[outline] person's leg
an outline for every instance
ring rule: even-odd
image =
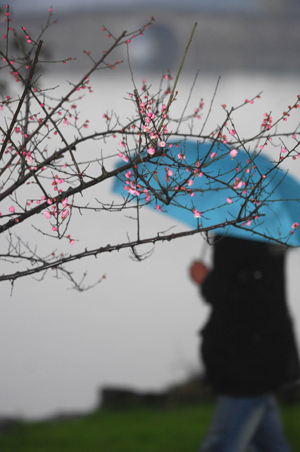
[[[265,412],[268,396],[261,396],[240,398],[234,397],[221,396],[218,400],[212,421],[205,439],[200,449],[201,452],[245,452],[250,444],[252,438],[259,426]]]
[[[252,443],[254,447],[254,451],[260,452],[289,452],[290,450],[288,446],[287,441],[284,436],[282,429],[281,421],[278,409],[277,404],[274,397],[270,395],[267,402],[264,413],[259,426],[255,433]]]

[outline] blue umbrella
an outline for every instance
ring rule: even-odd
[[[270,158],[259,153],[255,154],[241,150],[231,150],[223,144],[213,144],[207,143],[199,144],[195,141],[187,140],[179,145],[169,144],[164,155],[155,157],[150,160],[145,156],[135,165],[135,169],[120,172],[113,185],[113,191],[131,197],[138,197],[140,205],[144,204],[157,209],[195,229],[200,226],[204,228],[219,225],[237,219],[247,219],[238,222],[237,227],[232,225],[216,228],[214,232],[222,235],[227,234],[231,236],[262,241],[277,240],[292,246],[300,246],[300,234],[297,230],[300,219],[300,184],[291,176],[271,162]],[[249,215],[257,217],[249,219]]]

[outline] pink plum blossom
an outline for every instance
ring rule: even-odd
[[[148,133],[149,131],[150,133],[150,126],[148,125],[143,125],[143,128],[144,132]]]
[[[120,152],[119,154],[118,154],[120,158],[121,158],[126,162],[130,161],[129,160],[127,156]]]
[[[68,209],[64,209],[61,214],[62,219],[64,220],[69,214],[69,210]]]
[[[236,179],[233,186],[234,189],[238,189],[242,188],[243,185],[242,181],[240,181],[237,177]]]
[[[140,196],[140,192],[133,188],[127,188],[128,192],[133,195]]]
[[[237,156],[238,152],[236,149],[234,149],[230,151],[230,154],[232,158],[235,158]]]
[[[33,164],[33,160],[31,156],[28,156],[27,155],[26,160],[29,165],[32,165]]]
[[[9,212],[14,213],[15,212],[15,208],[12,206],[10,207],[9,208]]]

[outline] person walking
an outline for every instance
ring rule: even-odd
[[[278,408],[273,394],[280,388],[298,380],[300,375],[299,359],[291,319],[286,301],[284,272],[285,252],[283,246],[251,240],[240,239],[227,236],[215,236],[213,246],[213,267],[211,271],[200,261],[194,262],[190,268],[190,275],[193,281],[200,285],[202,295],[212,308],[208,321],[200,333],[202,337],[201,351],[208,381],[218,396],[212,422],[200,450],[202,452],[286,452],[290,450],[282,430]]]

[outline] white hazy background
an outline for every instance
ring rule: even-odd
[[[198,331],[205,322],[208,311],[195,286],[189,281],[188,268],[192,260],[203,256],[209,265],[211,252],[199,235],[171,242],[157,244],[153,256],[139,264],[133,261],[128,250],[103,255],[76,263],[73,268],[81,273],[87,270],[91,282],[105,274],[106,278],[101,284],[83,294],[69,289],[68,281],[55,279],[49,274],[41,283],[29,278],[17,281],[11,296],[11,287],[8,282],[1,285],[0,317],[0,417],[7,416],[30,418],[50,417],[58,413],[91,411],[98,406],[101,386],[114,385],[142,390],[161,390],[188,377],[192,373],[201,369],[198,353],[199,342]],[[222,117],[221,104],[237,105],[263,91],[262,99],[247,107],[236,121],[236,128],[245,135],[257,131],[264,112],[272,110],[272,117],[279,116],[300,93],[299,77],[292,74],[248,73],[233,70],[222,75],[210,122],[214,126]],[[129,115],[130,104],[123,98],[133,89],[129,72],[115,73],[104,72],[90,79],[94,94],[86,97],[80,106],[82,118],[86,117],[91,120],[89,131],[105,127],[101,116],[104,112],[114,110],[122,117]],[[122,214],[101,214],[97,216],[86,216],[84,223],[72,223],[72,235],[81,240],[72,251],[126,241],[128,232],[131,239],[135,238],[134,222]],[[286,272],[288,297],[299,342],[300,333],[299,276],[299,249],[289,252]],[[142,236],[156,235],[157,230],[166,231],[176,223],[165,215],[150,209],[144,209],[142,217]],[[191,108],[203,97],[207,108],[215,89],[218,74],[200,72]],[[176,107],[180,112],[189,94],[195,73],[184,70],[178,86],[179,93]],[[152,72],[149,76],[139,69],[134,74],[139,88],[144,77],[157,88],[161,73]],[[15,1],[16,12],[26,14],[31,6],[38,9],[42,2],[26,1],[27,10],[20,10],[22,2]],[[108,200],[112,200],[111,182],[95,189],[95,198],[98,190]],[[298,110],[286,124],[287,130],[299,123],[300,115]],[[299,178],[300,158],[290,165],[290,171]],[[28,228],[27,239],[34,241],[35,232]],[[46,87],[52,80],[50,75],[42,77]],[[104,147],[100,142],[87,145],[87,155],[91,145]],[[185,225],[176,224],[175,232],[180,231]],[[1,273],[6,269],[2,262]],[[66,4],[81,4],[74,1]]]

